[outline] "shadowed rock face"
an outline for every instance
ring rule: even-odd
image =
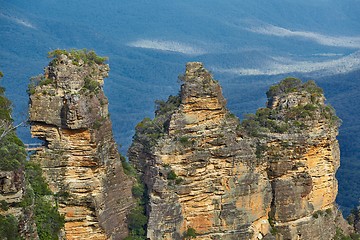
[[[149,199],[147,210],[149,215],[147,234],[150,239],[182,239],[188,229],[196,229],[197,239],[271,239],[276,237],[280,239],[330,239],[335,235],[336,218],[342,218],[334,207],[337,190],[336,171],[339,165],[339,149],[337,139],[337,124],[334,113],[324,103],[324,97],[320,88],[311,83],[303,84],[292,79],[283,82],[268,92],[269,99],[267,108],[259,110],[255,116],[241,124],[226,108],[226,102],[221,93],[221,88],[200,62],[187,63],[180,94],[176,102],[172,96],[167,103],[159,104],[155,119],[141,122],[137,127],[133,143],[129,151],[129,159],[138,169],[147,187]]]
[[[59,212],[65,215],[65,226],[64,233],[66,239],[123,239],[128,233],[125,217],[134,203],[131,192],[132,180],[123,171],[119,155],[112,134],[111,124],[108,114],[108,102],[102,90],[103,78],[107,76],[109,70],[108,65],[104,64],[78,62],[74,64],[71,54],[57,56],[45,70],[45,74],[41,81],[32,91],[30,98],[30,109],[31,131],[32,135],[43,140],[45,144],[44,149],[36,153],[32,158],[41,164],[46,178],[52,191],[59,197]]]

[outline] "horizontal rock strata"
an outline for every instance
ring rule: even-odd
[[[336,219],[341,218],[335,206],[337,191],[336,171],[339,166],[339,147],[336,139],[338,122],[333,110],[325,105],[322,90],[312,82],[303,83],[299,80],[289,78],[274,86],[268,92],[268,106],[251,115],[240,124],[239,120],[226,109],[226,102],[221,92],[221,88],[200,62],[187,63],[185,74],[180,78],[183,82],[179,96],[171,96],[167,102],[158,102],[155,119],[144,119],[137,125],[133,143],[129,151],[129,159],[135,165],[147,187],[149,200],[147,204],[148,220],[147,235],[149,239],[181,239],[195,235],[197,239],[330,239],[335,235]]]
[[[37,84],[33,88],[30,97],[30,109],[31,131],[32,135],[44,141],[44,148],[31,157],[41,164],[46,178],[52,191],[58,196],[60,213],[65,215],[64,239],[121,239],[128,235],[126,216],[134,203],[131,192],[132,180],[123,171],[117,148],[112,135],[111,124],[108,112],[108,102],[102,90],[103,79],[108,75],[108,65],[100,63],[80,61],[70,54],[60,54],[54,58]]]

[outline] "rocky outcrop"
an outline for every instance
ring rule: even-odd
[[[310,81],[303,84],[300,80],[289,78],[274,86],[268,92],[268,106],[251,115],[240,124],[237,118],[228,111],[219,85],[200,62],[187,63],[179,97],[170,97],[167,102],[158,102],[155,119],[146,119],[137,125],[133,143],[129,151],[129,160],[135,165],[148,189],[147,213],[148,213],[147,237],[151,239],[181,239],[195,235],[198,239],[332,239],[335,234],[337,219],[342,219],[334,204],[337,191],[336,171],[339,165],[339,147],[336,139],[338,122],[333,110],[325,105],[322,90]]]
[[[47,181],[58,200],[59,212],[65,216],[64,239],[121,239],[128,235],[126,216],[134,203],[131,192],[133,182],[123,171],[118,151],[113,136],[108,111],[108,102],[102,90],[103,79],[108,76],[109,66],[103,63],[103,59],[97,56],[93,52],[79,51],[68,52],[57,50],[51,63],[45,69],[45,74],[33,79],[29,89],[30,95],[30,109],[31,131],[32,135],[44,141],[44,147],[33,155],[32,160],[40,163]]]
[[[320,88],[311,81],[303,84],[297,79],[287,78],[276,86],[272,87],[268,93],[269,99],[265,127],[270,125],[267,130],[262,132],[264,144],[261,154],[268,162],[268,174],[273,190],[273,198],[270,217],[274,228],[281,239],[332,239],[336,231],[336,225],[335,220],[339,213],[335,205],[335,201],[337,193],[337,182],[335,175],[340,163],[339,145],[336,139],[338,132],[338,120],[333,110],[324,103],[325,99]],[[279,90],[273,89],[276,87],[284,89]],[[264,112],[263,109],[257,112]]]
[[[181,102],[179,107],[172,113],[164,133],[149,150],[149,142],[143,141],[143,148],[139,147],[141,143],[135,141],[147,139],[143,135],[155,135],[151,133],[142,133],[139,128],[135,140],[129,152],[129,161],[138,162],[138,155],[145,156],[144,151],[150,150],[149,158],[140,164],[144,180],[148,188],[149,200],[148,208],[149,218],[147,231],[149,239],[182,239],[189,229],[195,229],[199,239],[255,239],[267,235],[270,230],[268,219],[271,201],[271,187],[266,170],[266,162],[257,161],[252,145],[254,141],[240,133],[237,128],[239,121],[226,108],[224,99],[219,85],[203,67],[201,63],[188,63],[184,77],[180,97]],[[154,124],[164,115],[159,108]]]

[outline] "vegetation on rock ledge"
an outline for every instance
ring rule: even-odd
[[[84,64],[88,64],[91,65],[95,63],[98,64],[104,64],[104,62],[108,60],[108,58],[99,56],[92,50],[82,49],[83,50],[78,50],[72,49],[69,51],[61,49],[56,49],[56,50],[49,52],[48,55],[49,58],[54,58],[55,61],[58,61],[60,56],[63,55],[67,56],[70,60],[71,59],[73,64],[78,66],[81,64],[81,60]]]
[[[155,145],[157,141],[155,141],[168,131],[171,116],[174,112],[180,105],[181,101],[180,96],[170,96],[166,102],[159,100],[155,101],[156,108],[155,113],[155,117],[152,121],[150,118],[144,118],[141,122],[137,124],[134,139],[142,143],[145,148],[149,148]]]
[[[30,78],[30,83],[28,85],[27,93],[30,95],[34,94],[37,86],[43,86],[52,84],[55,82],[51,79],[47,78],[41,74]]]
[[[241,125],[249,135],[259,137],[268,132],[275,133],[298,133],[308,128],[312,120],[323,118],[328,119],[327,123],[331,126],[340,124],[340,119],[336,116],[335,111],[330,105],[323,104],[320,100],[323,96],[323,90],[315,84],[313,80],[303,83],[299,79],[293,78],[286,78],[279,83],[271,87],[267,93],[267,95],[269,102],[274,101],[273,97],[286,98],[289,93],[299,93],[293,98],[300,97],[308,98],[304,103],[300,102],[292,106],[270,108],[270,107],[258,109],[256,113],[246,115]]]
[[[305,91],[311,94],[314,94],[314,96],[320,96],[323,94],[323,90],[319,87],[316,84],[313,80],[310,80],[303,84],[301,80],[296,78],[290,77],[283,79],[280,83],[272,86],[270,88],[266,93],[267,97],[270,98],[284,94],[287,94],[293,92],[298,92]]]

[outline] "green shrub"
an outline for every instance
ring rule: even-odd
[[[81,59],[85,64],[87,64],[91,65],[95,63],[98,64],[104,64],[104,62],[108,60],[108,58],[99,56],[92,50],[89,50],[85,49],[79,50],[71,49],[70,51],[58,49],[55,50],[48,53],[48,58],[54,58],[55,62],[60,56],[61,55],[65,55],[70,59],[71,59],[73,64],[75,65],[79,65]]]
[[[336,112],[334,108],[329,104],[323,108],[321,113],[323,117],[329,120],[329,124],[333,126],[339,126],[341,125],[341,121],[339,117],[336,116]]]
[[[173,96],[171,94],[166,102],[162,100],[156,100],[155,103],[155,114],[158,115],[162,115],[173,111],[178,108],[181,102],[181,99],[177,96]]]
[[[62,190],[60,191],[55,194],[55,196],[57,199],[61,199],[61,200],[65,201],[70,197],[70,193],[67,191]]]
[[[136,176],[136,171],[134,167],[128,162],[124,156],[120,156],[121,161],[123,169],[125,174],[131,176]]]
[[[190,137],[184,136],[183,136],[179,138],[179,142],[184,145],[189,144],[190,143],[189,138]]]
[[[90,92],[94,92],[97,93],[100,87],[100,83],[98,81],[91,79],[88,75],[86,78],[85,76],[84,83],[84,88],[90,91]]]
[[[135,237],[145,236],[146,232],[146,230],[147,218],[143,207],[141,206],[139,206],[135,208],[128,214],[127,218],[128,226],[131,232],[131,236],[137,236]]]
[[[40,196],[51,195],[52,193],[49,188],[42,175],[42,170],[40,165],[35,163],[29,160],[26,164],[26,169],[25,167],[26,172],[26,176],[29,183],[30,183],[35,195],[36,196]]]
[[[132,235],[125,237],[124,240],[142,240],[147,239],[145,237],[141,236],[133,236]]]
[[[139,183],[135,184],[132,188],[132,195],[136,198],[141,198],[143,197],[145,192],[145,188],[143,184]]]
[[[52,205],[45,197],[52,194],[45,180],[42,176],[42,170],[39,164],[34,163],[30,161],[25,164],[26,177],[28,184],[30,184],[32,190],[28,190],[28,192],[23,201],[21,205],[25,207],[31,205],[34,201],[34,217],[37,228],[38,235],[41,240],[57,240],[59,232],[64,225],[65,221],[63,216],[58,213],[57,207]]]
[[[18,223],[17,219],[13,216],[12,215],[4,216],[0,215],[0,239],[13,240],[18,240],[22,239],[20,236],[18,229]]]
[[[237,119],[236,115],[232,113],[228,113],[226,116],[227,118],[236,119]]]
[[[0,203],[0,209],[5,210],[3,211],[7,211],[9,209],[9,205],[5,200],[1,200]]]
[[[38,196],[35,200],[35,220],[37,228],[37,232],[40,239],[45,240],[58,240],[58,234],[61,229],[64,225],[65,222],[64,217],[60,215],[56,207],[52,206],[52,204],[42,196]]]
[[[169,172],[168,171],[167,178],[169,180],[175,180],[177,177],[176,173],[172,170]]]
[[[337,227],[336,229],[336,233],[333,239],[334,240],[349,240],[360,239],[356,237],[359,237],[357,236],[355,234],[353,239],[351,236],[347,236],[343,233],[342,229],[341,229]]]
[[[317,219],[319,216],[323,216],[324,215],[324,211],[320,210],[316,211],[312,214],[313,217]]]
[[[177,177],[175,180],[175,184],[179,185],[180,184],[184,181],[184,179],[180,177]]]
[[[326,214],[328,215],[332,215],[332,210],[333,209],[329,208],[325,210]]]
[[[303,84],[303,88],[308,92],[314,95],[311,96],[319,96],[323,94],[323,89],[317,86],[315,82],[312,80],[310,80],[308,81]]]
[[[275,96],[293,92],[305,91],[311,94],[315,98],[320,96],[323,94],[323,90],[319,87],[316,84],[313,80],[310,80],[304,83],[302,83],[300,79],[290,77],[284,79],[277,84],[270,87],[267,93],[266,93],[268,98],[271,98]],[[316,99],[311,99],[314,100]]]
[[[271,228],[270,231],[270,232],[274,237],[278,232],[278,230],[275,226],[275,220],[270,216],[269,215],[268,220],[269,224]]]
[[[196,238],[197,234],[195,229],[190,227],[189,227],[185,233],[184,236],[185,240],[186,239]]]
[[[266,94],[268,98],[271,98],[277,95],[281,95],[282,94],[291,92],[298,91],[302,84],[301,80],[296,78],[290,77],[283,79],[280,83],[272,86],[270,88],[267,92]]]
[[[34,94],[36,91],[36,87],[39,86],[43,86],[51,84],[55,83],[54,82],[54,80],[46,78],[45,76],[40,74],[40,75],[35,76],[30,78],[30,83],[28,85],[27,93],[30,95]]]

